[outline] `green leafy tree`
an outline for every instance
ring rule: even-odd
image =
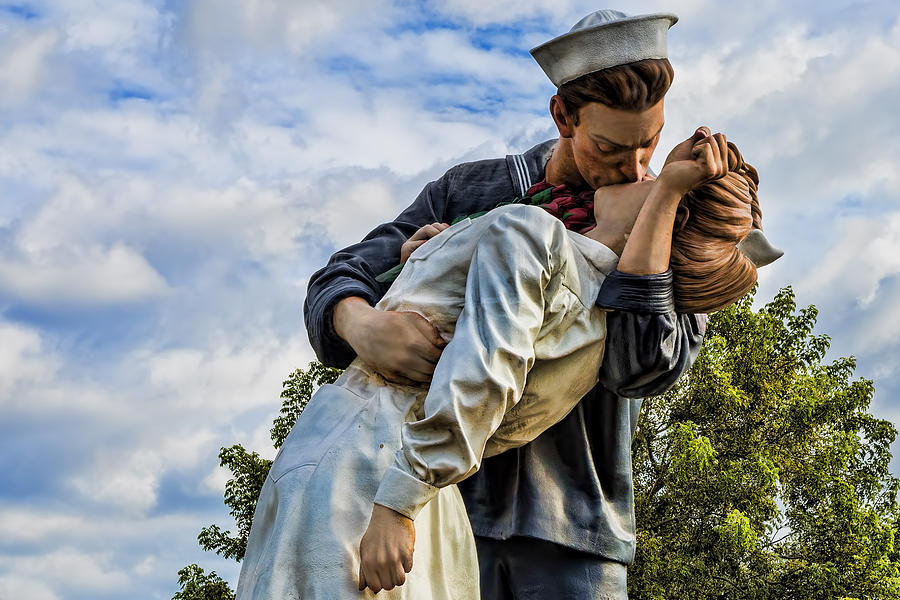
[[[204,570],[195,564],[192,564],[178,571],[180,590],[173,596],[173,600],[234,600],[235,596],[226,582],[219,577],[214,571],[206,575]]]
[[[233,533],[229,530],[223,531],[218,525],[211,525],[202,529],[198,537],[199,544],[205,550],[240,561],[244,556],[253,516],[260,491],[273,461],[261,457],[255,452],[248,452],[240,444],[222,448],[219,454],[220,466],[228,468],[233,476],[226,483],[224,501],[235,521],[237,532]],[[275,448],[280,448],[290,430],[318,386],[328,383],[333,383],[341,371],[313,361],[306,370],[297,369],[282,384],[282,407],[270,431]],[[207,576],[197,565],[191,565],[179,571],[179,583],[182,589],[172,600],[220,600],[233,599],[234,595],[226,583],[213,573]]]
[[[645,401],[633,447],[638,545],[635,564],[629,571],[629,596],[639,599],[900,599],[900,557],[894,543],[898,528],[898,480],[889,473],[890,445],[897,434],[894,426],[867,413],[874,389],[870,380],[852,378],[856,363],[852,357],[822,362],[829,345],[828,336],[812,334],[817,314],[815,306],[797,311],[793,293],[789,287],[758,312],[751,310],[752,295],[711,317],[702,350],[692,369],[667,394]]]

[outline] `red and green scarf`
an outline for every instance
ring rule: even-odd
[[[523,197],[499,203],[494,208],[511,204],[526,204],[540,207],[563,222],[566,228],[581,233],[585,233],[595,227],[593,204],[594,191],[589,190],[576,193],[570,190],[565,184],[554,186],[544,180],[533,185]],[[487,214],[491,210],[487,210],[468,215],[462,215],[453,220],[451,225],[468,218],[474,218]]]
[[[468,218],[476,218],[484,215],[497,207],[513,204],[522,204],[538,206],[562,221],[567,229],[583,234],[595,227],[593,191],[589,190],[578,193],[573,192],[565,185],[554,186],[544,181],[535,184],[527,191],[523,197],[499,203],[491,209],[467,215],[462,215],[453,220],[451,225]],[[403,262],[375,278],[379,283],[388,283],[394,281],[401,271]]]

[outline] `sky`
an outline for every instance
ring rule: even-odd
[[[556,135],[546,108],[554,89],[527,52],[601,6],[575,0],[391,0],[194,0],[190,2],[122,0],[0,2],[0,600],[169,599],[177,590],[177,569],[195,562],[235,583],[239,565],[199,550],[195,535],[208,523],[232,526],[221,496],[227,475],[217,465],[218,448],[236,443],[272,457],[268,428],[280,405],[281,381],[314,358],[301,321],[307,279],[331,254],[406,208],[424,184],[459,162],[520,152]],[[815,304],[820,310],[816,332],[832,336],[831,358],[854,355],[858,375],[875,380],[874,414],[900,424],[900,130],[900,7],[892,0],[725,3],[713,0],[631,1],[608,5],[633,14],[668,11],[681,17],[668,36],[675,81],[666,99],[666,126],[652,166],[659,170],[667,150],[702,124],[726,133],[758,171],[766,235],[787,254],[760,272],[759,302],[768,301],[781,286],[793,285],[800,306]]]

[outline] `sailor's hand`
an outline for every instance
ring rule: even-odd
[[[446,343],[435,326],[419,314],[412,312],[399,312],[376,310],[361,298],[351,297],[340,301],[334,311],[334,330],[353,348],[358,357],[386,379],[392,382],[407,385],[429,382]]]
[[[686,193],[708,181],[723,177],[727,173],[728,163],[728,151],[726,138],[722,133],[711,134],[709,128],[700,126],[691,137],[677,145],[670,153],[659,176],[659,182],[682,194]]]
[[[390,590],[405,583],[407,574],[412,570],[415,536],[415,529],[413,521],[407,517],[381,505],[374,504],[369,525],[360,543],[360,563],[358,588],[361,592],[367,587],[376,593],[383,589]]]
[[[423,244],[428,240],[449,227],[449,224],[436,222],[422,227],[411,236],[401,247],[401,263],[406,261],[414,250]]]

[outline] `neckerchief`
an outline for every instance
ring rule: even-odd
[[[565,184],[554,186],[544,180],[533,185],[524,196],[510,201],[500,202],[491,209],[467,215],[462,215],[453,220],[451,225],[468,218],[474,218],[482,216],[494,208],[511,204],[526,204],[540,207],[563,222],[566,228],[581,233],[585,233],[596,226],[593,208],[593,191],[589,190],[575,194]]]
[[[501,202],[496,205],[491,209],[511,204],[522,204],[538,206],[562,221],[566,228],[583,234],[595,227],[593,191],[588,190],[575,194],[566,184],[555,186],[544,181],[540,181],[529,188],[523,197]],[[401,263],[376,277],[376,281],[383,283],[389,283],[396,279],[405,263]],[[451,225],[466,219],[473,219],[487,214],[491,210],[487,210],[467,215],[462,215],[453,220]]]

